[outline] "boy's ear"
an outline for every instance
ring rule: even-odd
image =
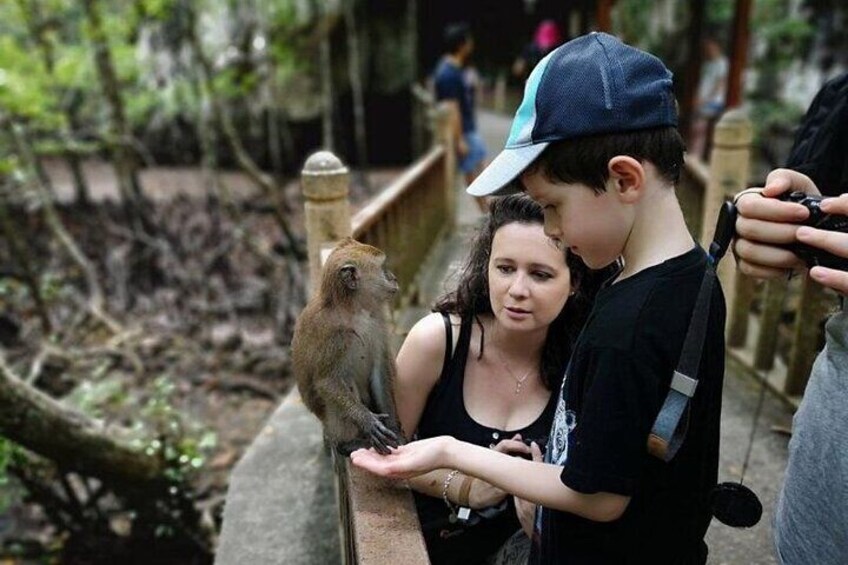
[[[608,164],[609,174],[609,181],[613,189],[623,203],[634,203],[640,199],[644,192],[646,176],[646,172],[644,167],[641,162],[634,158],[629,156],[618,155],[610,159]]]

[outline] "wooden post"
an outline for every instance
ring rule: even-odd
[[[784,302],[788,287],[788,281],[781,279],[767,281],[763,295],[763,311],[755,350],[754,365],[756,369],[767,371],[773,368],[775,354],[780,334],[779,330]]]
[[[803,394],[814,359],[819,349],[819,343],[821,332],[821,325],[828,307],[829,297],[822,286],[807,277],[803,280],[801,297],[796,314],[795,324],[793,329],[792,346],[784,391],[789,397]]]
[[[454,119],[458,118],[447,103],[442,102],[436,106],[434,114],[435,127],[434,144],[441,144],[445,146],[444,169],[444,183],[446,211],[447,217],[451,219],[448,223],[451,230],[456,221],[457,195],[457,160],[454,148]]]
[[[702,66],[702,59],[703,23],[705,19],[705,10],[706,0],[694,0],[689,3],[690,20],[688,25],[687,42],[688,53],[684,81],[684,93],[681,102],[681,125],[680,129],[684,139],[689,140],[691,135],[691,127],[697,111],[695,102],[699,85]],[[703,157],[698,154],[698,158]]]
[[[714,143],[710,160],[710,172],[704,196],[701,236],[701,245],[706,249],[712,241],[719,211],[723,203],[738,192],[747,187],[750,164],[750,148],[752,140],[752,125],[746,113],[740,109],[734,109],[724,114],[716,125]],[[729,252],[720,264],[718,272],[725,294],[727,304],[733,307],[727,319],[728,334],[735,339],[728,345],[739,345],[744,339],[747,329],[747,317],[753,292],[749,288],[754,282],[743,275],[737,276],[735,259]],[[739,293],[741,301],[737,301],[737,277],[742,288]]]
[[[749,24],[752,0],[736,0],[732,31],[731,56],[728,75],[726,106],[730,108],[738,107],[742,103],[743,91],[743,75],[747,60],[749,37]]]
[[[301,174],[301,185],[304,197],[305,219],[311,288],[314,293],[319,282],[322,265],[321,251],[328,245],[351,235],[351,220],[349,198],[349,172],[337,156],[328,151],[319,151],[308,157]]]
[[[612,29],[611,10],[615,0],[599,0],[596,5],[596,22],[597,30],[603,32],[612,33]]]
[[[728,293],[733,302],[728,301],[730,308],[730,315],[727,321],[727,346],[732,347],[745,347],[747,339],[751,306],[755,297],[756,287],[756,280],[734,270],[735,281],[729,282],[734,286],[732,292]]]

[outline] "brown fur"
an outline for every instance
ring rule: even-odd
[[[306,306],[297,321],[292,342],[292,358],[295,377],[304,403],[323,423],[325,436],[340,452],[347,454],[355,448],[372,446],[382,452],[388,452],[387,445],[397,446],[402,435],[397,420],[393,399],[395,367],[389,344],[386,306],[397,290],[396,278],[384,268],[385,256],[379,249],[347,238],[330,254],[324,267],[319,290]]]

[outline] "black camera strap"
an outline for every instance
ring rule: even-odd
[[[725,253],[735,232],[736,209],[733,203],[725,202],[719,214],[714,239],[709,249],[705,272],[689,325],[677,369],[674,373],[668,394],[653,425],[648,441],[648,451],[654,456],[667,462],[672,460],[685,440],[689,422],[690,405],[698,384],[700,362],[705,341],[712,293],[717,275],[716,270],[719,262]],[[749,460],[755,432],[764,397],[765,387],[763,383],[739,483],[727,482],[716,485],[711,494],[712,513],[720,522],[733,527],[752,527],[758,523],[762,514],[762,505],[754,492],[742,484]]]
[[[732,203],[726,202],[721,209],[715,231],[714,240],[709,249],[706,268],[690,321],[678,365],[673,375],[669,391],[654,423],[648,439],[648,451],[654,456],[668,462],[674,457],[685,439],[688,426],[691,400],[697,388],[699,367],[706,335],[712,293],[717,275],[716,271],[718,263],[725,253],[733,236],[736,217],[736,208]]]
[[[708,262],[692,315],[677,368],[673,375],[669,391],[654,423],[648,441],[648,449],[651,454],[667,462],[675,456],[686,436],[689,419],[690,403],[698,385],[698,373],[707,327],[712,293],[717,274],[712,259],[708,256]]]

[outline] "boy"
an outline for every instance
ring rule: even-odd
[[[703,538],[710,520],[709,495],[717,476],[720,407],[724,365],[724,300],[717,284],[712,295],[695,392],[689,404],[689,428],[681,448],[669,463],[648,454],[647,439],[671,385],[706,266],[706,255],[691,239],[673,190],[683,163],[683,144],[675,127],[677,120],[670,73],[659,60],[606,34],[594,33],[566,43],[543,59],[531,74],[505,149],[467,190],[474,195],[502,194],[520,185],[545,208],[545,231],[595,269],[621,258],[624,269],[599,294],[567,369],[544,462],[537,447],[531,445],[535,461],[512,458],[445,437],[410,443],[385,457],[364,450],[352,454],[353,463],[386,476],[403,477],[442,467],[455,468],[541,506],[536,514],[532,563],[705,563],[707,551]]]

